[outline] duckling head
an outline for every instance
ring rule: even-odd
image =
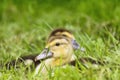
[[[62,63],[66,63],[69,62],[72,56],[74,50],[72,45],[73,45],[71,42],[70,38],[69,38],[62,36],[52,36],[48,41],[49,45],[48,43],[47,48],[44,49],[41,54],[36,57],[35,60],[39,60],[43,59],[48,58],[48,57],[54,59],[55,61],[56,59],[55,64],[59,64],[59,61],[60,59],[63,60]]]

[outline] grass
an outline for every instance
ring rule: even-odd
[[[54,75],[53,77],[51,72],[47,77],[51,80],[119,80],[120,78],[120,66],[116,65],[120,63],[120,34],[120,9],[120,1],[118,0],[69,0],[71,1],[66,0],[60,1],[62,0],[31,0],[27,1],[23,0],[1,0],[0,3],[0,64],[3,65],[5,63],[22,55],[23,56],[24,55],[35,54],[41,52],[45,45],[45,41],[48,35],[53,29],[58,28],[65,28],[71,30],[74,34],[77,40],[80,44],[80,45],[86,49],[86,51],[85,52],[77,51],[75,53],[77,56],[82,57],[92,57],[98,60],[99,59],[109,61],[109,64],[104,65],[106,66],[101,66],[97,69],[92,68],[88,69],[83,68],[82,70],[78,70],[77,66],[74,68],[70,66],[67,66],[67,68],[55,68],[54,71]],[[23,66],[17,70],[11,69],[13,70],[7,70],[2,66],[0,68],[0,79],[3,80],[23,80],[21,79],[28,80],[44,80],[44,77],[40,77],[40,75],[36,76],[37,77],[32,77],[33,72],[29,71],[26,73]],[[83,66],[78,66],[81,67]]]

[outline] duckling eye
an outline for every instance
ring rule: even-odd
[[[57,46],[58,46],[61,44],[59,43],[54,44]]]
[[[66,37],[66,35],[64,34],[61,35]]]

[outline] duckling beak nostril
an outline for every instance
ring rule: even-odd
[[[46,47],[37,57],[36,55],[35,61],[36,61],[48,58],[53,56],[53,53],[51,52],[47,52],[48,50]]]
[[[77,42],[76,40],[72,40],[72,45],[75,50],[80,48],[80,46]]]

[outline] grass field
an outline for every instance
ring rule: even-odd
[[[95,59],[100,60],[98,59],[109,61],[109,63],[104,66],[101,66],[97,69],[92,68],[79,70],[78,69],[77,67],[74,68],[70,66],[67,66],[67,68],[56,68],[53,77],[51,73],[47,76],[50,80],[120,80],[120,64],[120,51],[120,1],[118,0],[0,0],[0,66],[1,64],[0,71],[0,80],[44,80],[44,77],[40,77],[40,75],[36,76],[37,77],[32,77],[33,72],[29,71],[26,74],[24,67],[21,68],[17,70],[11,69],[13,70],[6,70],[2,65],[11,60],[14,59],[18,58],[20,56],[39,53],[41,52],[45,45],[45,41],[48,36],[48,35],[53,29],[60,28],[65,28],[72,31],[80,45],[85,48],[85,52],[81,52],[80,50],[75,52],[76,55],[80,57],[91,57]],[[78,66],[81,67],[83,66]]]

